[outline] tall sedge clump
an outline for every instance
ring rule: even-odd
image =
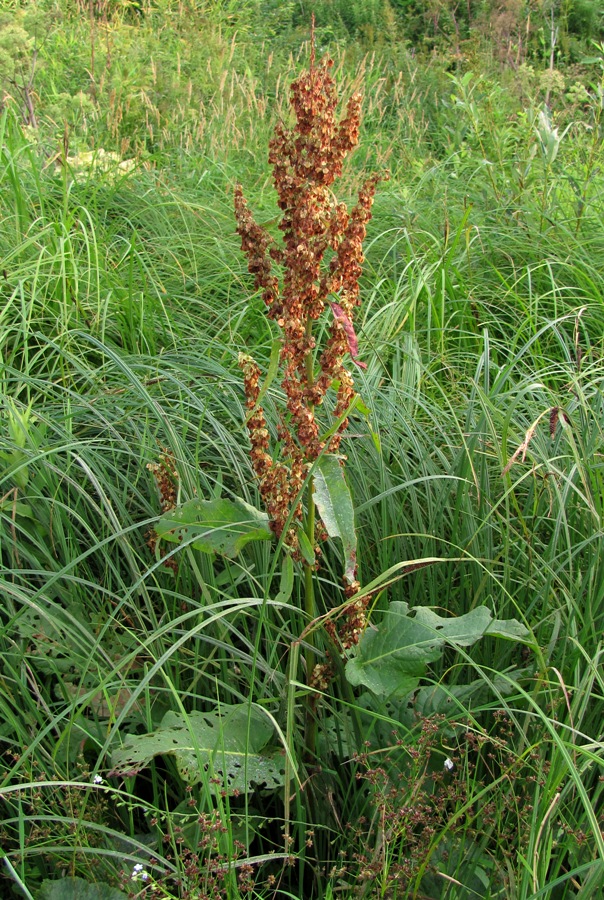
[[[361,368],[353,322],[355,309],[359,304],[359,279],[364,261],[362,246],[379,176],[374,175],[365,182],[351,211],[333,198],[332,185],[341,176],[344,160],[358,142],[362,96],[355,92],[339,122],[336,115],[337,97],[330,58],[317,64],[312,39],[310,66],[292,85],[290,102],[296,120],[292,128],[279,123],[269,146],[269,159],[282,216],[279,226],[283,239],[278,245],[254,219],[239,185],[234,192],[237,229],[256,287],[261,289],[269,317],[276,322],[282,334],[279,356],[287,410],[278,425],[278,446],[271,451],[269,433],[260,399],[261,369],[251,357],[242,354],[239,361],[243,372],[252,463],[272,528],[296,558],[300,558],[301,527],[314,553],[326,533],[322,523],[316,522],[312,482],[303,503],[303,485],[311,468],[320,458],[337,453],[356,396],[346,357]],[[347,596],[357,592],[356,566],[346,567]],[[309,572],[312,567],[307,558],[307,612],[314,613]],[[316,333],[326,316],[329,324],[323,346],[318,346]],[[331,402],[324,404],[331,392]]]

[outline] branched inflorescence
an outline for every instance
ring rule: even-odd
[[[365,365],[357,360],[358,346],[352,322],[355,307],[359,304],[359,279],[364,258],[362,249],[378,177],[373,175],[361,188],[356,206],[349,212],[345,204],[335,202],[330,187],[341,174],[345,157],[358,143],[361,101],[359,93],[353,94],[339,123],[336,117],[337,96],[329,58],[316,65],[313,40],[309,69],[292,84],[291,103],[297,123],[291,128],[278,124],[268,150],[282,218],[279,227],[284,237],[281,247],[255,222],[239,185],[234,192],[237,228],[256,288],[261,289],[269,317],[276,321],[283,333],[280,355],[288,416],[278,425],[279,453],[276,459],[270,453],[269,432],[259,397],[260,368],[249,355],[240,355],[248,411],[247,425],[252,447],[251,456],[260,491],[276,535],[280,537],[291,513],[293,526],[301,517],[300,494],[307,472],[322,452],[337,453],[355,395],[352,377],[342,363],[347,352],[358,366]],[[332,385],[336,393],[332,411],[334,427],[324,439],[316,413]],[[332,315],[329,333],[322,350],[317,347],[312,327],[328,309]],[[297,530],[291,526],[284,541],[296,553]],[[315,539],[325,536],[319,526]]]

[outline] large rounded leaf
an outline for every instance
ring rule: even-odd
[[[346,663],[346,676],[351,684],[366,686],[377,695],[403,697],[416,689],[429,663],[439,659],[446,645],[470,646],[486,634],[526,641],[529,633],[517,620],[493,620],[489,608],[479,607],[462,616],[443,618],[428,608],[418,607],[410,610],[406,602],[394,601],[390,606],[379,627],[366,630],[357,646],[355,655]]]

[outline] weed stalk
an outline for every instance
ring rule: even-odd
[[[316,63],[313,28],[309,69],[292,82],[290,103],[296,120],[292,128],[278,123],[268,149],[281,216],[278,227],[282,234],[281,245],[253,218],[239,184],[234,192],[237,229],[256,288],[261,289],[268,315],[283,332],[280,356],[285,407],[279,414],[276,445],[272,449],[268,425],[262,405],[261,369],[251,356],[241,354],[252,464],[274,533],[294,559],[302,564],[304,579],[304,611],[310,622],[317,615],[314,582],[322,542],[328,534],[316,511],[312,472],[324,454],[337,454],[355,395],[352,376],[343,364],[347,353],[357,366],[365,367],[357,358],[358,346],[353,324],[354,309],[359,305],[359,280],[363,259],[362,246],[379,177],[371,176],[361,188],[356,206],[351,210],[334,199],[331,186],[341,175],[345,158],[359,141],[361,95],[353,93],[339,122],[336,115],[337,95],[329,58]],[[316,655],[312,637],[305,656],[307,683],[318,687]],[[306,747],[308,757],[313,756],[316,736],[311,702],[307,708]],[[355,571],[345,575],[346,596],[352,596],[359,589]],[[327,315],[330,321],[323,347],[318,347],[317,329]]]

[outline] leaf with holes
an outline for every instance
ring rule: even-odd
[[[70,604],[68,609],[62,609],[57,605],[39,598],[37,602],[23,608],[15,619],[12,626],[15,633],[21,636],[29,645],[28,653],[36,668],[41,672],[54,674],[58,672],[66,674],[84,669],[96,639],[90,630],[90,625],[82,606],[74,603]]]
[[[48,879],[44,880],[37,895],[38,900],[125,900],[127,895],[108,884],[100,882],[90,883],[79,877],[69,876],[52,880]]]
[[[194,548],[207,553],[216,553],[229,557],[235,557],[249,541],[271,540],[274,535],[270,528],[268,516],[239,498],[232,500],[221,498],[212,500],[190,500],[163,515],[154,528],[158,538],[177,543],[184,540],[191,543]]]
[[[252,792],[258,786],[273,788],[283,785],[285,762],[282,750],[266,748],[273,735],[273,727],[269,719],[255,707],[243,704],[224,708],[220,713],[204,713],[195,711],[186,716],[172,711],[167,713],[156,731],[143,735],[128,735],[123,746],[112,753],[112,775],[135,774],[143,769],[154,757],[168,754],[174,756],[179,774],[186,783],[195,784],[207,778],[211,790],[218,795],[223,789],[229,794]],[[219,780],[216,785],[211,779]]]

